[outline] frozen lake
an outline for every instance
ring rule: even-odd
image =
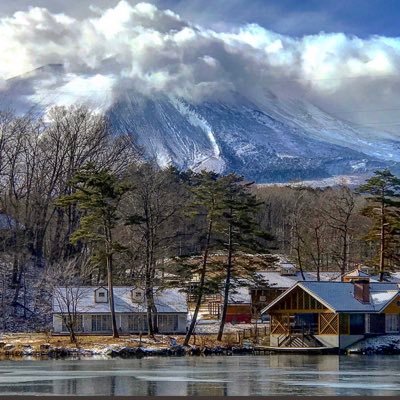
[[[5,395],[174,395],[207,395],[211,396],[252,395],[400,395],[400,356],[338,356],[332,355],[314,356],[281,354],[266,356],[231,356],[164,358],[150,358],[126,360],[119,359],[105,360],[87,359],[83,360],[19,361],[0,361],[0,394]]]

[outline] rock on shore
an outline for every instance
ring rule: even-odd
[[[383,336],[371,337],[360,341],[351,346],[347,348],[347,353],[352,354],[400,354],[400,335],[385,335]]]
[[[253,354],[253,349],[249,347],[216,346],[214,347],[202,346],[192,346],[186,347],[178,345],[167,347],[134,347],[119,345],[112,345],[101,348],[79,348],[55,346],[48,344],[43,344],[36,350],[29,345],[23,345],[22,348],[17,348],[12,344],[5,344],[2,349],[4,356],[15,357],[22,357],[26,356],[35,357],[65,358],[70,357],[79,357],[102,356],[108,358],[139,358],[151,356],[197,356]]]

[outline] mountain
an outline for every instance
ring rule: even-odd
[[[89,74],[79,77],[67,75],[61,65],[50,65],[9,80],[6,90],[1,93],[20,113],[37,104],[42,113],[53,104],[84,102],[107,113],[115,130],[132,132],[148,157],[154,159],[161,166],[173,164],[182,169],[190,168],[195,170],[212,169],[218,172],[236,172],[260,183],[323,179],[339,175],[367,175],[377,168],[391,167],[394,171],[400,170],[400,140],[390,133],[378,132],[337,119],[305,100],[281,97],[275,93],[267,93],[255,102],[240,94],[233,92],[223,98],[210,96],[201,102],[191,102],[162,93],[144,95],[131,86],[111,91],[106,88],[94,90],[92,82],[98,83],[100,78]]]

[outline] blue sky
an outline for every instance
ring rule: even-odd
[[[217,29],[222,29],[244,23],[257,23],[266,28],[277,32],[293,36],[298,36],[322,32],[340,32],[361,37],[367,37],[374,34],[395,37],[400,37],[400,0],[395,0],[155,0],[151,2],[162,8],[169,8],[177,12],[187,19]],[[61,12],[82,17],[87,15],[89,5],[94,4],[100,7],[107,7],[116,4],[117,0],[1,0],[0,5],[0,16],[9,15],[18,10],[27,10],[29,6],[36,6],[45,7],[54,12]],[[139,2],[132,0],[132,4]]]
[[[293,36],[317,33],[321,31],[330,32],[341,32],[362,37],[376,34],[387,36],[400,36],[400,0],[253,0],[249,1],[239,0],[221,0],[205,2],[201,1],[183,1],[167,0],[164,2],[172,7],[178,7],[193,18],[201,19],[202,24],[207,22],[207,14],[214,24],[223,21],[229,23],[238,24],[250,22],[254,22],[274,31]],[[186,8],[183,3],[187,3]]]

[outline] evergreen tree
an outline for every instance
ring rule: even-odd
[[[221,340],[223,333],[226,319],[229,296],[235,277],[235,271],[239,278],[249,275],[255,278],[254,273],[254,265],[250,264],[236,263],[234,255],[239,251],[244,251],[248,252],[261,251],[265,252],[265,240],[272,240],[272,236],[262,230],[256,220],[258,209],[261,204],[249,190],[251,183],[245,183],[243,178],[234,174],[230,174],[222,178],[222,184],[224,192],[224,210],[223,217],[217,225],[217,229],[223,234],[224,242],[223,244],[227,252],[227,259],[225,271],[224,294],[224,300],[219,331],[217,340]]]
[[[74,177],[70,183],[75,193],[59,198],[57,205],[65,207],[75,203],[82,212],[79,228],[72,234],[70,239],[73,244],[82,241],[92,245],[94,255],[93,260],[106,265],[109,299],[109,303],[111,315],[113,336],[115,338],[119,337],[118,331],[116,323],[113,288],[113,254],[124,249],[120,243],[113,239],[113,228],[115,228],[119,219],[117,209],[123,195],[129,190],[128,186],[122,183],[109,170],[98,170],[94,165],[90,164],[80,170]]]
[[[195,327],[202,300],[207,287],[206,277],[212,238],[215,233],[215,226],[218,220],[222,215],[224,207],[224,189],[219,175],[213,172],[202,171],[200,174],[193,174],[190,178],[190,183],[193,200],[190,205],[191,214],[196,217],[202,216],[206,222],[205,231],[205,241],[203,249],[202,261],[199,272],[199,282],[195,292],[196,298],[196,303],[192,319],[183,344],[187,346],[192,335]]]
[[[393,256],[393,247],[398,240],[400,235],[400,179],[395,176],[387,169],[380,171],[375,171],[375,175],[367,180],[365,184],[361,185],[358,189],[359,193],[370,195],[366,198],[367,204],[363,210],[363,214],[369,217],[373,220],[373,224],[367,236],[367,240],[374,242],[379,241],[379,267],[380,281],[383,281],[386,264],[385,261]]]

